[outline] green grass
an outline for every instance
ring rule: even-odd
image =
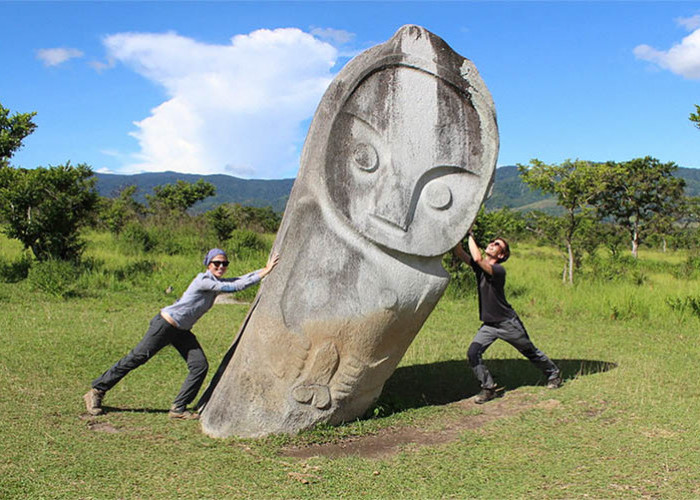
[[[505,343],[496,342],[485,356],[499,384],[542,402],[558,401],[497,419],[480,428],[462,431],[453,443],[407,449],[383,460],[358,457],[295,459],[279,454],[283,445],[334,441],[407,424],[436,430],[445,422],[481,412],[480,406],[466,409],[449,404],[474,395],[478,388],[464,360],[467,347],[478,326],[476,297],[440,302],[389,381],[370,417],[335,428],[325,427],[293,437],[275,436],[260,440],[212,439],[202,434],[196,422],[169,422],[166,411],[187,370],[174,349],[168,348],[123,380],[106,397],[107,415],[94,419],[85,418],[81,397],[92,380],[137,343],[155,312],[178,296],[201,266],[197,255],[122,255],[109,235],[92,234],[86,256],[98,263],[81,277],[84,293],[64,298],[32,290],[27,280],[0,286],[0,498],[354,498],[364,496],[372,498],[696,498],[700,496],[700,383],[698,379],[700,318],[689,308],[671,308],[668,299],[700,298],[700,280],[679,277],[686,254],[642,251],[637,269],[609,282],[588,276],[571,287],[561,285],[561,259],[554,249],[517,244],[507,265],[509,298],[521,315],[535,343],[563,367],[567,383],[558,391],[546,391],[540,374]],[[247,313],[246,305],[215,306],[194,328],[214,368]],[[156,269],[128,280],[117,272],[144,260],[154,260]],[[264,255],[233,261],[232,275],[264,265]],[[19,258],[21,247],[0,238],[0,256],[7,261]],[[168,285],[176,289],[171,295],[163,292]]]

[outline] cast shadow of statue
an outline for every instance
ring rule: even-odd
[[[146,408],[148,407],[136,408],[129,408],[106,406],[106,405],[102,407],[106,414],[111,413],[138,413],[155,414],[159,414],[168,413],[170,409]]]
[[[480,391],[480,386],[466,360],[452,360],[428,364],[399,367],[387,381],[380,397],[372,408],[380,410],[384,416],[410,409],[431,405],[442,405],[472,397]],[[526,359],[490,359],[486,363],[498,385],[508,391],[524,386],[544,385],[546,381],[541,372]],[[565,359],[554,359],[561,370],[564,383],[576,377],[605,372],[616,367],[616,363],[599,360]]]

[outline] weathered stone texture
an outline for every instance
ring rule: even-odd
[[[361,416],[375,399],[446,288],[449,277],[441,265],[441,255],[450,250],[471,226],[492,182],[498,150],[497,128],[492,98],[471,62],[455,53],[444,41],[422,28],[406,25],[385,43],[369,49],[348,63],[327,90],[315,115],[303,151],[301,165],[274,248],[281,256],[279,265],[266,279],[236,339],[202,401],[202,427],[208,435],[253,437],[273,433],[293,433],[322,422],[335,424]]]

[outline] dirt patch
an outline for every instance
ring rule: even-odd
[[[98,422],[93,420],[88,422],[87,425],[88,430],[97,432],[114,433],[118,433],[121,431],[107,422]]]
[[[219,294],[215,300],[215,304],[229,304],[242,305],[246,305],[250,306],[251,301],[240,300],[235,298],[235,294]]]
[[[339,442],[298,447],[283,448],[280,453],[285,456],[304,459],[319,456],[334,458],[338,457],[355,456],[366,458],[382,458],[393,455],[403,450],[425,446],[447,443],[457,440],[461,432],[478,428],[498,419],[513,416],[534,407],[552,409],[560,404],[559,400],[550,399],[539,403],[534,396],[511,391],[506,396],[479,406],[475,405],[472,398],[459,401],[450,405],[464,410],[464,414],[445,418],[441,425],[431,422],[435,430],[428,430],[414,426],[387,428],[375,434],[345,439]]]

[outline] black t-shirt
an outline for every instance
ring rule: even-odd
[[[506,299],[504,290],[506,278],[506,272],[504,267],[499,264],[492,264],[493,275],[490,275],[482,270],[477,263],[472,260],[471,265],[476,275],[478,285],[480,320],[485,323],[497,323],[517,316],[514,310]]]

